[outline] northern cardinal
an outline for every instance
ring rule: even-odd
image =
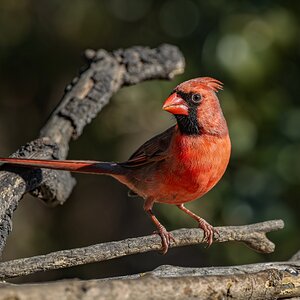
[[[154,202],[173,204],[197,221],[204,232],[204,239],[210,246],[213,240],[215,229],[209,223],[186,208],[184,204],[202,196],[214,187],[226,170],[229,161],[231,150],[231,145],[226,122],[221,109],[216,93],[222,87],[222,83],[214,78],[204,77],[189,80],[178,85],[166,100],[162,108],[175,116],[177,124],[149,140],[134,152],[129,160],[120,163],[116,162],[82,161],[67,160],[63,161],[55,160],[40,160],[17,158],[0,158],[0,162],[38,168],[45,168],[63,170],[74,172],[85,173],[103,174],[111,176],[127,186],[134,193],[145,199],[144,208],[157,228],[156,232],[160,235],[162,242],[162,252],[166,253],[170,243],[173,238],[155,216],[152,211]]]

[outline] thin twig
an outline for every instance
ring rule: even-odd
[[[36,272],[64,268],[108,260],[138,253],[142,253],[161,249],[161,239],[156,235],[134,238],[130,238],[125,240],[98,244],[86,247],[55,252],[44,255],[14,260],[0,263],[0,278],[3,279],[31,274]],[[274,220],[243,226],[218,227],[219,235],[215,236],[216,242],[237,241],[245,243],[251,248],[257,251],[268,253],[274,251],[275,245],[266,237],[266,233],[283,228],[284,224],[282,220]],[[198,244],[203,242],[203,231],[200,229],[180,229],[171,232],[176,241],[171,243],[170,247],[177,247]]]

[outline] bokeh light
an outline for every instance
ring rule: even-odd
[[[199,23],[199,13],[198,8],[194,2],[190,0],[167,0],[162,6],[160,13],[160,21],[162,28],[166,34],[172,37],[177,38],[182,38],[191,34],[197,27]]]

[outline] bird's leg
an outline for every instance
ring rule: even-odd
[[[149,215],[152,221],[155,225],[157,227],[157,231],[153,232],[156,234],[159,234],[161,238],[162,242],[162,254],[166,254],[168,250],[170,243],[171,240],[175,241],[174,237],[169,233],[166,229],[158,220],[153,213],[152,209],[154,200],[150,199],[147,199],[144,204],[144,209]]]
[[[209,248],[213,241],[214,233],[219,234],[217,230],[215,228],[202,218],[195,214],[191,211],[186,208],[183,204],[181,204],[176,206],[190,216],[195,220],[198,222],[199,226],[204,232],[204,236],[203,240],[207,242]]]

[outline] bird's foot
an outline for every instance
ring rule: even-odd
[[[162,254],[166,254],[169,248],[170,244],[171,241],[175,242],[175,240],[172,234],[168,232],[165,228],[165,227],[162,226],[157,228],[159,229],[155,231],[154,230],[153,234],[157,234],[161,237],[162,245]]]
[[[215,234],[219,235],[219,231],[216,229],[206,221],[204,219],[200,218],[199,218],[198,222],[199,224],[199,228],[201,228],[204,232],[204,234],[203,241],[207,243],[207,247],[211,246],[212,242],[213,244],[214,234]]]

